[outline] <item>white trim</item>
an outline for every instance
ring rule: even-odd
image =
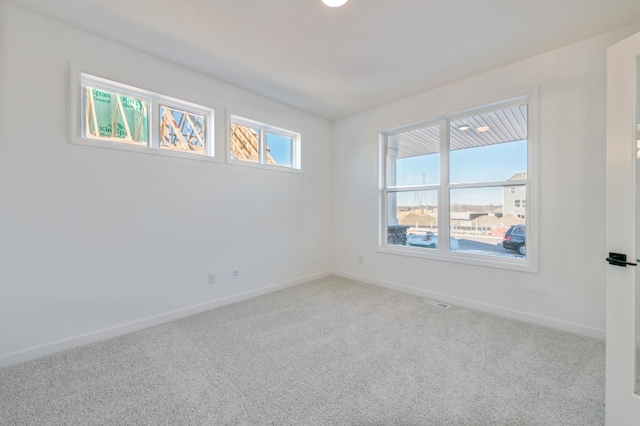
[[[184,308],[179,309],[130,322],[48,343],[9,353],[0,356],[0,368],[6,367],[88,344],[123,335],[213,309],[284,289],[332,275],[331,270],[318,273],[244,292]]]
[[[607,332],[603,329],[529,313],[522,311],[502,307],[495,305],[478,302],[472,300],[449,295],[442,293],[430,291],[393,282],[373,278],[343,271],[334,270],[333,274],[341,277],[355,280],[369,284],[391,289],[414,295],[431,299],[435,299],[449,304],[492,314],[529,323],[573,333],[604,340]]]

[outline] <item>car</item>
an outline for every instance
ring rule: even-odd
[[[424,234],[407,234],[407,245],[433,248],[437,248],[437,237],[432,231],[428,231]]]
[[[504,237],[502,244],[503,248],[516,251],[521,255],[524,256],[526,255],[526,246],[525,239],[526,229],[525,225],[511,225],[509,229],[505,232]]]
[[[428,231],[424,234],[407,234],[407,245],[410,246],[423,247],[435,249],[438,247],[438,237],[433,231]],[[459,250],[459,243],[457,239],[450,237],[450,250],[455,251]]]

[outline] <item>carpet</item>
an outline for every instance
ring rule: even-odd
[[[129,334],[6,368],[0,370],[0,425],[572,425],[604,425],[605,342],[455,306],[446,309],[424,303],[419,297],[338,277],[328,277]]]

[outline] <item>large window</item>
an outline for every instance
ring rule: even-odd
[[[381,214],[380,247],[384,251],[478,264],[490,264],[514,269],[535,270],[531,246],[535,223],[531,223],[532,204],[526,202],[532,195],[532,149],[530,133],[531,119],[531,98],[526,97],[498,105],[386,131],[381,134]],[[526,230],[526,235],[510,238],[509,229]]]
[[[87,74],[79,73],[81,95],[78,101],[81,106],[77,112],[82,118],[79,123],[80,137],[76,139],[79,143],[96,146],[202,159],[214,157],[213,134],[212,130],[213,110],[202,106]]]
[[[230,154],[229,161],[239,163],[261,165],[261,166],[300,170],[300,134],[298,133],[232,115],[230,119],[230,126],[229,149]]]

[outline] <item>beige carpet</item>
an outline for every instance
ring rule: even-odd
[[[0,370],[0,425],[407,425],[602,425],[604,421],[605,342],[456,307],[445,309],[426,304],[418,297],[335,277],[330,277],[113,339]]]

